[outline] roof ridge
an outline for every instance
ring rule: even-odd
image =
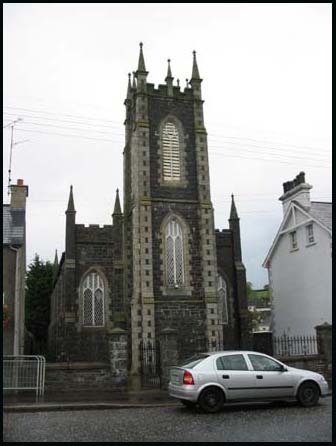
[[[332,204],[332,201],[327,201],[329,202],[323,201],[311,201],[311,203],[315,203],[328,204]]]

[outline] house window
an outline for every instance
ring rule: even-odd
[[[92,326],[99,327],[104,326],[104,283],[102,279],[98,274],[93,272],[86,276],[83,282],[82,288],[83,310],[83,326]]]
[[[164,180],[169,181],[180,181],[180,151],[179,134],[177,129],[175,125],[171,122],[167,122],[164,126],[162,132],[163,159],[163,174]]]
[[[220,275],[218,278],[217,289],[218,293],[219,309],[219,313],[222,317],[222,320],[223,324],[227,325],[228,323],[228,319],[227,298],[227,285],[223,278]]]
[[[306,226],[306,230],[307,242],[309,244],[314,243],[315,239],[314,240],[313,224],[310,224]]]
[[[184,284],[184,279],[183,254],[183,243],[182,228],[176,220],[170,220],[167,225],[166,230],[166,260],[167,282],[168,287],[174,287],[176,288]]]
[[[298,248],[297,239],[297,233],[298,232],[294,231],[289,233],[290,237],[291,249],[293,250]]]

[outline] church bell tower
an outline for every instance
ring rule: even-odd
[[[169,59],[165,84],[156,87],[148,82],[142,43],[141,42],[137,70],[129,76],[125,103],[126,108],[124,162],[124,257],[125,271],[124,280],[125,304],[129,308],[128,321],[132,354],[132,373],[138,373],[140,365],[140,342],[154,342],[165,328],[175,329],[178,334],[179,358],[188,356],[198,351],[215,349],[222,345],[222,322],[218,311],[217,290],[217,267],[214,216],[210,193],[207,134],[204,124],[201,84],[195,50],[193,54],[192,74],[184,89],[175,84]]]

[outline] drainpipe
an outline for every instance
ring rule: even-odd
[[[20,353],[19,349],[20,329],[20,322],[19,318],[20,314],[20,305],[19,298],[20,294],[19,271],[19,252],[20,248],[14,248],[12,245],[8,247],[16,253],[16,263],[15,282],[15,286],[14,309],[14,338],[13,355],[19,355]]]

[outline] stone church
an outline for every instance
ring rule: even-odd
[[[123,213],[117,189],[111,224],[102,226],[77,224],[73,190],[71,185],[66,217],[65,251],[59,261],[55,258],[54,288],[51,299],[51,321],[49,329],[49,356],[55,361],[109,361],[111,353],[110,335],[114,332],[123,332],[127,341],[128,367],[134,374],[140,371],[140,343],[157,341],[164,330],[175,329],[177,334],[178,357],[182,358],[199,351],[244,348],[250,347],[249,321],[247,307],[245,267],[242,262],[239,220],[233,196],[228,229],[218,230],[214,228],[214,212],[210,193],[207,133],[203,118],[202,84],[194,51],[191,80],[184,89],[174,83],[169,59],[165,84],[156,87],[148,81],[143,52],[141,43],[138,66],[133,76],[129,75],[126,99],[124,103],[126,107],[124,161]]]

